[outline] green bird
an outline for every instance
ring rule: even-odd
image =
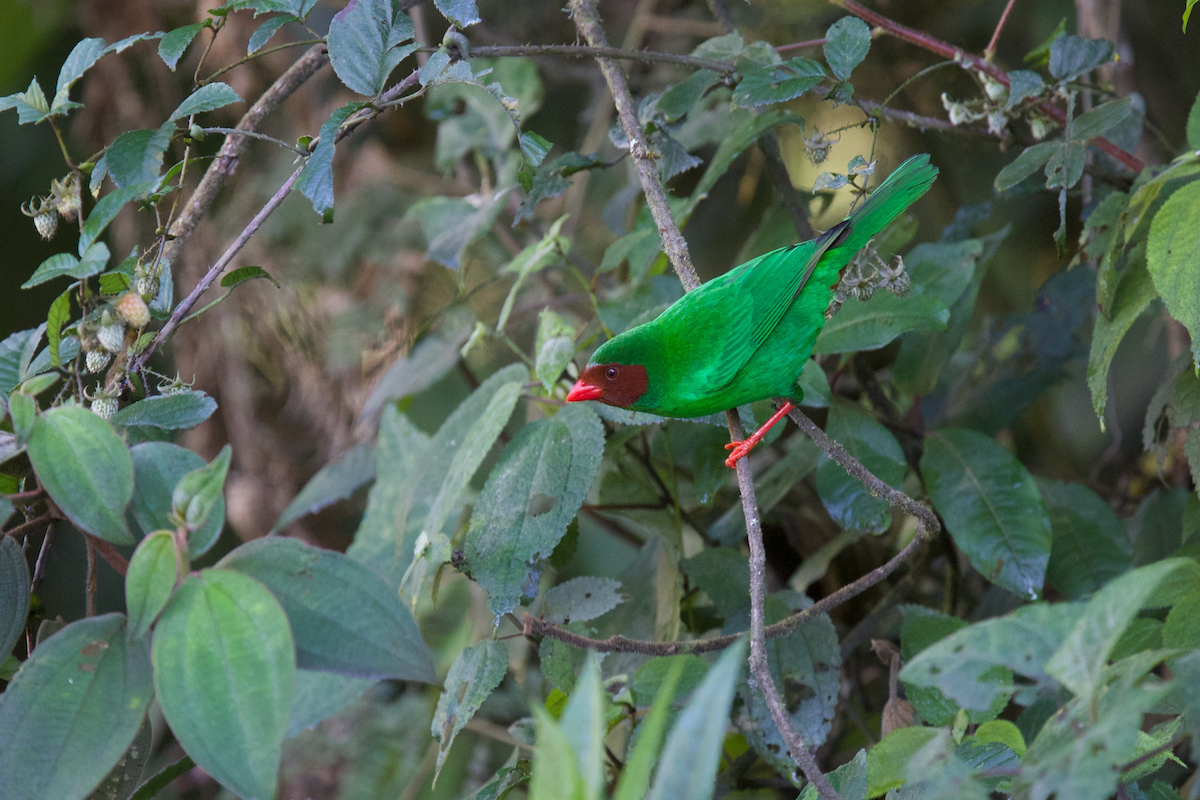
[[[567,401],[597,400],[608,405],[672,417],[700,417],[778,395],[791,400],[746,440],[725,446],[733,451],[725,463],[731,468],[757,444],[769,429],[803,398],[797,381],[825,321],[825,314],[845,267],[876,234],[928,190],[939,172],[924,154],[907,159],[850,216],[813,240],[772,251],[739,266],[682,297],[652,321],[623,332],[599,346],[567,396]]]

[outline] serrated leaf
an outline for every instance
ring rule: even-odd
[[[900,606],[902,621],[900,632],[902,660],[911,661],[918,653],[967,626],[965,621],[933,609],[911,605]],[[960,711],[960,706],[936,688],[905,683],[905,695],[926,725],[945,726],[952,724]],[[966,717],[969,722],[976,724],[993,719],[1001,713],[1008,702],[1013,680],[1012,671],[1001,665],[995,665],[979,673],[976,679],[979,683],[995,686],[993,700],[986,709],[968,711]]]
[[[331,64],[339,78],[347,87],[362,95],[375,96],[381,93],[392,70],[407,53],[398,46],[414,37],[413,23],[406,13],[400,11],[396,0],[353,0],[344,9],[336,14],[331,22],[327,39]]]
[[[581,406],[570,406],[553,416],[526,425],[505,449],[484,488],[472,515],[464,548],[474,579],[489,594],[489,609],[498,616],[512,610],[523,596],[533,596],[542,559],[549,557],[582,504],[599,467],[604,445],[603,427],[593,411]]]
[[[106,49],[102,38],[85,38],[77,43],[68,56],[60,70],[58,77],[55,95],[52,104],[52,109],[57,111],[68,106],[69,102],[69,92],[72,85],[105,54]]]
[[[621,583],[615,579],[583,576],[572,579],[551,588],[545,595],[541,616],[553,624],[561,625],[592,620],[608,612],[627,599],[620,591]]]
[[[1058,650],[1045,664],[1045,671],[1077,695],[1091,698],[1100,687],[1102,674],[1111,651],[1125,629],[1164,581],[1188,561],[1176,558],[1162,561],[1129,572],[1111,581],[1094,595]]]
[[[894,488],[900,489],[907,467],[903,451],[893,435],[880,423],[854,406],[844,403],[835,403],[830,409],[826,432],[881,480]],[[892,520],[891,506],[885,501],[870,494],[860,481],[852,477],[840,466],[822,453],[816,472],[816,492],[835,523],[843,530],[871,533],[880,533],[887,530]]]
[[[1052,539],[1049,517],[1034,480],[1025,467],[991,438],[975,432],[961,429],[944,429],[928,436],[920,468],[935,507],[946,522],[946,527],[956,544],[985,578],[1024,598],[1037,599],[1041,595]]]
[[[124,188],[143,183],[157,183],[164,154],[175,131],[175,123],[169,120],[159,128],[129,131],[118,136],[108,147],[105,156],[109,174],[117,187]]]
[[[149,653],[145,641],[126,643],[124,615],[112,613],[76,621],[40,643],[14,678],[0,700],[0,774],[4,775],[4,795],[13,800],[84,797],[102,780],[135,738],[152,697]]]
[[[1155,215],[1151,224],[1147,254],[1147,266],[1155,287],[1173,317],[1187,329],[1191,337],[1192,360],[1195,368],[1200,370],[1200,272],[1195,268],[1200,256],[1200,181],[1192,181],[1171,195]]]
[[[252,265],[238,268],[223,276],[220,282],[222,287],[231,289],[247,281],[258,279],[265,279],[272,283],[277,289],[282,287],[262,266]]]
[[[151,427],[166,430],[179,430],[192,428],[207,420],[217,409],[216,401],[201,390],[189,390],[176,393],[147,397],[124,407],[111,418],[112,424],[123,427]]]
[[[1083,605],[1078,603],[1060,603],[1053,605],[1035,603],[1018,609],[1010,614],[970,625],[940,640],[921,651],[904,666],[900,675],[902,681],[920,686],[935,687],[966,710],[985,711],[1013,689],[996,680],[992,668],[1003,666],[1041,686],[1052,685],[1043,666],[1061,644],[1083,612]],[[1028,704],[1034,695],[1018,695],[1018,701]]]
[[[282,15],[270,18],[257,28],[251,36],[248,43],[247,55],[252,55],[266,45],[269,41],[280,28],[289,23],[298,20],[291,16]]]
[[[75,273],[86,272],[80,266],[80,260],[70,253],[59,253],[44,260],[30,277],[20,288],[27,289],[60,277],[86,277],[89,275],[80,275]],[[88,265],[89,270],[92,265]]]
[[[43,91],[34,77],[25,92],[19,92],[0,98],[0,112],[12,108],[16,108],[18,113],[18,121],[21,125],[41,122],[49,114],[50,108]]]
[[[85,221],[80,238],[79,253],[86,252],[118,214],[125,204],[142,196],[153,187],[152,181],[114,190],[100,198]]]
[[[336,460],[322,467],[305,485],[285,509],[272,530],[277,532],[304,516],[315,513],[341,500],[349,497],[360,488],[376,478],[376,455],[374,447],[369,444],[360,444]]]
[[[712,667],[684,709],[677,718],[667,738],[647,800],[708,800],[712,797],[720,755],[729,726],[729,710],[745,657],[746,642],[742,640],[725,651]]]
[[[211,776],[246,799],[267,800],[275,796],[282,741],[287,728],[295,678],[294,645],[286,613],[263,584],[237,572],[208,568],[184,580],[161,615],[153,637],[154,686],[163,715],[186,752]]]
[[[199,113],[215,110],[234,103],[244,102],[235,90],[227,84],[220,82],[214,82],[203,85],[185,99],[168,118],[169,122],[187,118]]]
[[[869,26],[858,17],[846,16],[834,22],[827,31],[823,48],[826,60],[834,74],[839,80],[846,81],[850,76],[852,70],[864,60],[869,51],[871,43],[871,34]]]
[[[124,510],[133,495],[134,475],[132,460],[128,449],[110,424],[89,411],[77,406],[63,406],[49,409],[37,417],[29,434],[28,455],[41,484],[68,519],[80,529],[116,544],[133,544],[133,539],[124,519]]]
[[[431,725],[432,737],[439,742],[435,776],[439,774],[454,739],[476,713],[482,704],[500,684],[508,670],[508,651],[501,642],[488,640],[460,651],[447,675]]]
[[[23,550],[14,537],[5,535],[0,540],[0,661],[6,660],[24,632],[30,605],[30,575]],[[12,513],[11,503],[6,511],[0,507],[0,524]]]
[[[172,513],[178,522],[193,532],[203,528],[212,512],[223,499],[223,489],[231,458],[231,446],[227,443],[211,462],[182,476],[173,489],[171,504]]]
[[[158,48],[158,55],[171,71],[175,71],[178,62],[184,52],[202,28],[206,27],[204,23],[194,23],[174,29],[163,36]]]
[[[367,568],[343,554],[306,545],[295,538],[264,537],[238,547],[219,562],[218,567],[237,571],[261,582],[275,596],[288,616],[296,647],[296,664],[302,668],[336,672],[354,677],[434,682],[435,676],[429,652],[408,609],[383,580]]]
[[[1107,402],[1109,368],[1122,340],[1134,323],[1156,298],[1156,291],[1145,261],[1141,259],[1136,259],[1124,270],[1114,296],[1111,315],[1097,314],[1093,332],[1087,370],[1087,381],[1091,393],[1094,411],[1103,424]]]
[[[334,111],[326,122],[321,125],[318,143],[306,162],[304,170],[297,182],[297,189],[312,202],[314,211],[323,217],[326,222],[332,221],[331,213],[333,208],[334,198],[333,162],[337,132],[342,124],[350,114],[362,107],[361,103],[349,103]]]
[[[179,560],[172,532],[164,530],[147,536],[138,546],[130,560],[125,583],[126,605],[129,616],[127,635],[130,640],[138,639],[146,635],[162,610],[166,605],[179,578]]]
[[[467,27],[481,21],[475,0],[435,0],[435,6],[447,20],[461,28]]]
[[[746,73],[733,92],[733,102],[744,109],[788,101],[800,96],[823,81],[825,77],[824,68],[818,63],[798,56],[782,64],[763,66]]]
[[[663,92],[656,102],[655,107],[668,121],[675,121],[685,116],[709,89],[721,80],[721,75],[715,71],[707,69],[699,69],[682,81]]]
[[[68,287],[51,305],[48,312],[46,332],[49,352],[49,364],[52,370],[61,366],[60,344],[62,337],[62,329],[70,320],[72,291]]]
[[[1132,566],[1130,542],[1124,528],[1108,504],[1083,485],[1039,478],[1038,485],[1050,515],[1053,534],[1053,543],[1046,573],[1047,580],[1068,599],[1079,599],[1089,595]]]
[[[1010,163],[999,172],[994,180],[994,186],[997,192],[1005,191],[1015,186],[1045,165],[1054,153],[1061,149],[1062,145],[1056,142],[1043,142],[1026,148]]]
[[[134,484],[136,488],[130,509],[136,525],[144,536],[161,529],[175,529],[171,514],[173,489],[183,476],[205,465],[203,458],[194,452],[168,442],[143,442],[132,447],[130,451],[134,467]],[[225,519],[225,500],[221,498],[211,512],[206,523],[197,530],[189,533],[187,558],[192,561],[207,552],[217,541],[223,528]]]

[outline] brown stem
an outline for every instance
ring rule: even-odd
[[[41,486],[31,490],[2,496],[15,505],[20,505],[25,504],[42,496],[45,492]]]
[[[53,514],[48,511],[29,520],[3,532],[4,535],[17,536],[27,532],[35,528],[40,525],[53,522],[54,518]]]
[[[116,549],[112,543],[89,534],[84,534],[89,544],[117,573],[123,577],[127,574],[128,562]]]
[[[780,53],[817,46],[825,45],[825,38],[808,40],[782,45],[775,48],[776,52]]]
[[[723,73],[733,73],[736,69],[735,65],[729,62],[664,52],[626,49],[611,47],[606,42],[602,45],[589,46],[550,44],[510,46],[471,46],[470,57],[554,56],[571,58],[596,58],[630,60],[652,63],[672,63],[702,69],[708,69]]]
[[[96,549],[93,541],[93,537],[85,535],[87,560],[87,570],[85,584],[86,608],[86,617],[93,617],[96,613],[96,597],[97,585],[96,562]]]
[[[889,34],[943,57],[959,61],[964,67],[984,73],[1007,86],[1011,85],[1007,73],[982,58],[975,56],[925,33],[900,24],[869,9],[854,0],[831,0],[834,4],[839,5],[847,11]],[[1103,137],[1096,137],[1090,142],[1102,151],[1119,161],[1134,172],[1141,172],[1145,166],[1144,162]],[[1044,102],[1038,105],[1040,110],[1060,124],[1066,124],[1066,114],[1062,109],[1050,102]]]
[[[984,52],[986,60],[991,61],[994,55],[1000,36],[1012,9],[1015,4],[1015,0],[1008,0],[1008,1],[998,21],[991,38]]]

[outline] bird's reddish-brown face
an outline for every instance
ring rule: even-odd
[[[611,363],[588,366],[582,373],[566,397],[568,402],[587,400],[596,400],[609,405],[624,408],[628,408],[644,394],[648,387],[648,377],[645,367],[639,364],[630,365]]]

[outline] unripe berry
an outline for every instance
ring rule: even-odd
[[[124,325],[119,321],[114,319],[109,311],[105,310],[102,314],[97,335],[97,339],[103,349],[111,353],[118,353],[122,350],[124,343]]]
[[[44,240],[48,241],[53,238],[57,229],[58,221],[58,213],[52,209],[51,210],[43,211],[34,217],[34,223],[37,230]]]
[[[103,350],[93,350],[86,353],[85,364],[87,372],[92,373],[97,373],[104,369],[111,359],[111,355],[107,352]]]
[[[115,398],[107,397],[99,397],[91,402],[90,410],[98,416],[106,420],[112,418],[118,410],[118,403]]]
[[[118,314],[128,325],[136,329],[144,328],[150,322],[150,312],[141,295],[136,292],[127,292],[120,298],[115,307]]]

